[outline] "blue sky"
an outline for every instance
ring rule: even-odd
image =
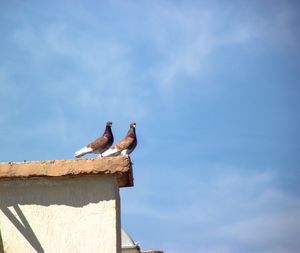
[[[121,190],[122,210],[122,225],[144,249],[161,249],[166,252],[215,253],[295,253],[300,251],[300,189],[299,182],[300,172],[299,117],[300,93],[300,10],[297,1],[85,1],[29,1],[0,1],[0,123],[1,161],[72,159],[74,152],[102,133],[106,121],[111,120],[116,141],[121,139],[127,131],[130,122],[137,121],[138,146],[133,154],[135,187]]]

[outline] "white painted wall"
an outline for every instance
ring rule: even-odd
[[[136,244],[135,243],[128,233],[123,229],[121,229],[121,239],[122,253],[140,253],[140,249],[138,245]]]
[[[119,189],[114,175],[95,175],[91,176],[78,176],[71,178],[66,178],[62,177],[49,179],[45,178],[41,178],[21,180],[0,181],[0,229],[1,233],[0,242],[0,252],[11,253],[43,252],[50,253],[70,252],[75,253],[83,252],[120,253],[121,249]]]

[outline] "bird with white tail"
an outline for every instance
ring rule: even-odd
[[[136,130],[136,123],[131,123],[128,131],[126,136],[117,144],[113,146],[113,147],[102,153],[103,158],[104,157],[108,157],[122,155],[128,155],[133,152],[133,151],[137,145],[137,140],[136,133],[135,128]]]
[[[81,149],[75,152],[75,157],[78,158],[85,155],[86,154],[94,153],[99,154],[100,158],[101,156],[101,154],[106,151],[112,146],[114,139],[113,134],[111,129],[112,127],[112,122],[107,122],[106,125],[105,130],[102,136],[98,138],[92,142]]]

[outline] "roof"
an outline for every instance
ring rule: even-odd
[[[65,160],[29,161],[31,162],[6,162],[0,163],[0,180],[23,179],[37,177],[50,177],[48,178],[56,177],[90,175],[109,174],[118,176],[117,177],[119,187],[126,187],[133,186],[132,163],[129,156],[118,156],[116,157],[93,158],[89,159]]]
[[[122,227],[121,232],[121,242],[122,248],[127,247],[125,248],[132,247],[136,248],[136,245],[133,240],[128,233],[129,232],[126,232]]]

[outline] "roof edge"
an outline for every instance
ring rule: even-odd
[[[53,178],[69,176],[93,175],[108,174],[116,175],[119,187],[128,187],[133,186],[132,162],[129,156],[125,154],[125,156],[110,157],[69,160],[52,160],[40,161],[18,162],[4,162],[0,163],[0,180],[5,180],[28,179],[35,177],[46,177]]]

